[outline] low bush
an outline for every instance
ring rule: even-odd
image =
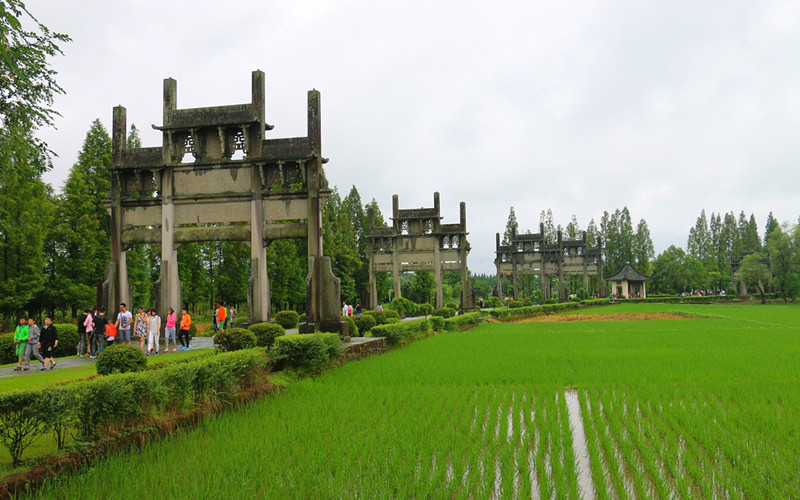
[[[558,304],[548,304],[536,306],[532,306],[517,308],[498,309],[490,311],[490,315],[494,318],[503,321],[517,318],[532,317],[540,315],[568,309],[574,309],[579,307],[579,303],[575,302],[569,302]]]
[[[589,298],[589,294],[585,288],[582,287],[578,290],[577,295],[580,301],[586,300]]]
[[[145,353],[139,348],[133,345],[115,344],[104,349],[100,354],[95,365],[98,375],[108,375],[118,373],[138,372],[143,371],[147,368],[147,361]]]
[[[301,315],[300,313],[298,320],[299,318],[299,323],[305,323],[306,321],[306,313],[302,313]]]
[[[143,417],[160,414],[169,409],[193,408],[200,400],[218,405],[230,402],[235,393],[258,380],[268,362],[265,349],[251,349],[237,352],[223,353],[179,363],[165,364],[162,369],[111,375],[35,390],[0,393],[0,444],[8,450],[14,465],[18,465],[23,452],[34,440],[46,432],[52,431],[57,445],[61,448],[67,435],[73,435],[78,442],[91,442],[114,429],[125,429],[141,423]],[[119,346],[110,346],[103,353],[107,352]]]
[[[294,311],[288,310],[286,311],[281,311],[275,314],[274,320],[279,324],[285,329],[290,329],[297,328],[299,323],[299,314]]]
[[[440,316],[434,315],[429,318],[430,322],[434,331],[445,331],[445,319]]]
[[[384,310],[384,313],[386,320],[393,319],[400,319],[400,316],[398,312],[394,310]]]
[[[253,332],[256,337],[258,346],[270,348],[272,347],[276,338],[285,335],[285,330],[281,324],[264,322],[262,323],[257,323],[249,326],[248,329]]]
[[[361,315],[352,317],[359,331],[361,336],[366,336],[370,331],[377,323],[375,317],[366,313]]]
[[[445,303],[445,307],[447,307],[457,311],[460,307],[458,303],[453,301],[452,301]]]
[[[429,316],[433,313],[434,309],[433,305],[432,305],[428,303],[422,303],[424,304],[419,304],[417,310],[417,315],[425,316]]]
[[[438,309],[433,312],[434,317],[435,316],[439,316],[443,318],[449,318],[455,316],[456,312],[456,310],[452,308],[448,307],[443,307],[445,308]]]
[[[0,335],[0,364],[5,364],[17,362],[17,357],[15,351],[15,346],[13,340],[14,332]]]
[[[252,331],[242,328],[230,328],[232,329],[222,330],[216,333],[214,337],[215,344],[220,351],[228,352],[257,347],[258,341],[256,335]]]
[[[553,298],[548,298],[543,301],[543,304],[547,305],[550,304],[554,304],[558,303],[557,299]]]
[[[385,337],[387,345],[392,346],[406,342],[415,340],[424,336],[432,331],[432,324],[430,320],[425,318],[415,320],[403,321],[376,326],[372,330],[372,337]]]
[[[303,334],[283,336],[276,339],[272,352],[277,355],[285,356],[288,365],[298,368],[309,368],[322,366],[339,356],[341,348],[341,341],[339,335],[335,333],[317,333],[313,334]]]
[[[588,299],[580,301],[580,304],[590,307],[593,306],[608,305],[611,301],[611,300],[607,298],[603,298],[599,299]]]
[[[398,318],[391,317],[387,318],[385,324],[393,324],[401,322],[402,321]]]
[[[77,325],[67,323],[65,324],[56,324],[52,325],[56,328],[58,339],[58,345],[55,349],[54,356],[57,357],[71,356],[76,354],[76,346],[78,342],[78,332]],[[40,328],[44,328],[41,325]]]
[[[542,290],[536,289],[531,295],[531,300],[536,304],[540,304],[544,301],[543,296],[544,295]]]
[[[493,308],[502,307],[503,303],[502,302],[499,298],[494,296],[490,296],[486,300],[485,299],[484,306],[488,308]]]
[[[341,319],[347,322],[349,326],[349,335],[352,337],[356,337],[363,336],[363,332],[362,334],[353,316],[346,316]]]
[[[392,310],[396,311],[399,315],[399,317],[409,317],[417,315],[417,311],[418,305],[415,303],[405,298],[401,297],[395,297],[391,302],[388,307]]]
[[[522,301],[510,301],[508,305],[509,308],[517,308],[524,307],[527,305]]]
[[[482,313],[478,312],[471,312],[452,317],[444,320],[444,328],[448,331],[458,331],[478,325],[484,321],[484,317]]]

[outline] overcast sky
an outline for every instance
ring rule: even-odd
[[[160,146],[161,136],[149,126],[161,122],[163,78],[178,80],[178,108],[250,102],[250,71],[262,69],[267,77],[267,122],[276,125],[268,138],[306,135],[306,91],[315,87],[322,92],[323,147],[328,178],[345,195],[355,184],[365,203],[374,197],[389,217],[392,194],[399,194],[401,209],[433,205],[433,191],[440,191],[444,222],[457,222],[459,201],[466,201],[470,245],[469,268],[475,273],[494,273],[494,233],[503,231],[510,206],[514,206],[521,230],[538,228],[540,210],[553,209],[556,224],[566,225],[575,213],[583,230],[591,218],[627,205],[635,222],[646,219],[658,254],[672,243],[685,248],[687,236],[700,211],[755,213],[761,231],[771,210],[780,221],[797,221],[800,204],[800,1],[788,0],[490,2],[409,0],[401,2],[303,0],[242,2],[28,0],[28,6],[50,29],[69,34],[73,40],[53,63],[66,94],[57,98],[57,130],[47,129],[40,134],[60,156],[46,179],[60,190],[92,120],[98,117],[110,131],[113,105],[127,106],[128,120],[143,131],[144,146]]]

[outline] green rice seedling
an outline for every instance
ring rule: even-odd
[[[589,407],[587,391],[583,390],[578,391],[579,402],[583,419],[584,430],[590,459],[591,475],[597,497],[604,500],[610,497],[604,469],[605,458],[602,453],[600,445],[600,440]]]

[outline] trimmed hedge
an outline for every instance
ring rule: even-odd
[[[416,316],[417,314],[418,305],[415,303],[403,297],[395,297],[391,302],[388,307],[392,310],[396,311],[400,317]]]
[[[428,334],[432,331],[432,324],[430,320],[425,318],[406,321],[399,321],[395,323],[376,326],[372,330],[372,337],[385,337],[387,345],[392,346],[418,339]]]
[[[282,311],[275,314],[274,320],[279,324],[285,329],[297,328],[299,323],[299,315],[297,312],[290,310]]]
[[[524,307],[526,306],[525,301],[510,301],[508,305],[509,308],[519,308]],[[526,304],[530,306],[530,303]]]
[[[443,307],[443,308],[435,310],[433,313],[434,316],[439,316],[443,318],[449,318],[455,316],[456,312],[456,310],[452,308],[448,307]]]
[[[595,306],[607,305],[607,304],[611,303],[611,300],[607,298],[601,298],[599,299],[588,299],[580,301],[580,304],[588,307]]]
[[[568,302],[566,303],[548,304],[536,306],[530,306],[512,309],[499,309],[490,311],[490,315],[496,319],[501,320],[507,320],[517,318],[532,317],[548,313],[569,309],[575,309],[579,307],[579,303],[575,302]]]
[[[553,298],[548,298],[543,301],[543,304],[548,305],[555,304],[558,302],[557,299]]]
[[[353,320],[357,327],[359,331],[361,336],[366,336],[370,331],[373,327],[377,325],[376,319],[371,315],[365,314],[353,316]]]
[[[147,367],[147,361],[145,353],[138,347],[133,345],[113,344],[102,351],[99,356],[95,365],[98,375],[108,375],[118,373],[139,372],[144,371]]]
[[[432,325],[432,329],[435,331],[445,331],[445,320],[442,316],[432,315],[429,319]]]
[[[278,337],[272,350],[274,354],[285,357],[288,364],[298,368],[307,368],[323,366],[338,357],[341,352],[341,341],[338,333],[316,333],[312,334],[301,334]]]
[[[343,316],[341,321],[346,321],[349,325],[349,336],[354,337],[364,336],[360,331],[356,322],[353,316]]]
[[[452,332],[461,330],[475,326],[483,322],[484,318],[483,314],[479,312],[471,312],[449,318],[444,320],[446,330]]]
[[[376,325],[386,324],[388,319],[393,318],[399,319],[399,314],[397,311],[390,309],[385,309],[380,311],[372,310],[364,311],[362,315],[368,315],[374,318],[376,322]]]
[[[701,303],[715,303],[722,302],[741,301],[741,298],[731,295],[710,295],[706,296],[687,296],[683,297],[677,296],[652,297],[644,298],[622,299],[617,299],[618,302],[631,303],[657,303],[678,304]],[[773,294],[765,294],[766,298],[775,298]]]
[[[249,326],[248,329],[253,332],[257,340],[257,346],[271,348],[273,345],[276,338],[285,335],[285,328],[279,324],[275,323],[261,322],[263,323],[257,323]]]
[[[249,349],[257,347],[258,343],[256,335],[250,330],[242,328],[231,328],[226,330],[221,330],[216,333],[214,337],[214,341],[220,351],[227,352]]]
[[[252,349],[230,353],[224,353],[184,363],[168,364],[162,369],[135,373],[115,374],[43,389],[0,393],[0,435],[8,436],[0,444],[8,449],[16,466],[25,449],[38,437],[52,431],[56,442],[61,447],[67,434],[75,435],[77,441],[90,442],[114,429],[123,429],[140,424],[143,418],[157,415],[169,410],[180,410],[193,407],[201,401],[216,405],[229,403],[238,391],[258,380],[257,373],[267,366],[266,350]]]
[[[422,303],[424,304],[419,304],[417,310],[417,315],[427,316],[431,315],[434,311],[434,307],[432,304],[426,303]]]
[[[459,303],[451,301],[452,302],[447,302],[444,307],[450,308],[456,310],[458,310],[460,306],[459,307]]]

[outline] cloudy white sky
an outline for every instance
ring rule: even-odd
[[[540,210],[551,208],[562,226],[576,213],[581,226],[627,204],[636,223],[642,217],[649,223],[657,254],[673,243],[682,247],[701,209],[754,213],[762,229],[771,210],[780,221],[797,221],[800,211],[800,6],[798,0],[545,1],[374,1],[298,0],[250,2],[122,0],[98,1],[28,0],[28,5],[43,23],[74,38],[54,64],[66,93],[56,99],[57,127],[40,134],[59,155],[46,180],[60,189],[92,120],[98,118],[110,129],[113,105],[127,106],[128,120],[143,130],[144,146],[160,145],[160,136],[149,125],[160,124],[163,78],[177,78],[179,108],[250,102],[250,71],[261,68],[267,75],[267,122],[277,125],[269,137],[305,136],[306,91],[315,87],[322,92],[323,146],[329,180],[345,193],[355,184],[365,202],[375,197],[386,215],[391,211],[391,194],[399,194],[401,208],[432,206],[433,192],[440,191],[445,222],[457,222],[459,201],[467,202],[471,271],[493,274],[494,233],[503,231],[510,207],[514,205],[521,229],[537,230]]]

